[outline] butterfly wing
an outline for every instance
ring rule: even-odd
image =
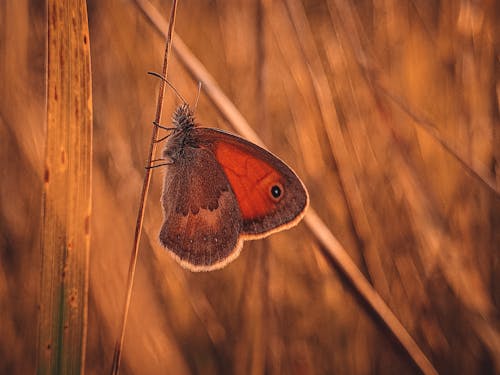
[[[180,263],[187,268],[198,271],[206,271],[222,267],[237,256],[241,248],[241,242],[239,238],[241,227],[241,216],[236,198],[222,169],[209,150],[201,148],[185,147],[182,153],[175,162],[167,166],[162,197],[164,220],[159,237],[161,244],[173,253]]]
[[[245,238],[259,238],[292,226],[298,223],[303,216],[309,200],[307,192],[303,184],[296,174],[282,161],[276,156],[264,149],[250,142],[229,133],[215,129],[198,127],[194,129],[192,135],[201,146],[211,150],[225,174],[236,197],[242,217],[242,225],[241,232]]]

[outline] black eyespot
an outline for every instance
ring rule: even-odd
[[[274,184],[273,184],[270,189],[270,193],[273,200],[277,201],[282,198],[283,192],[283,187],[278,183]]]

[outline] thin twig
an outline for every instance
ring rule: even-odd
[[[116,342],[113,359],[111,374],[116,375],[119,373],[119,369],[123,347],[124,337],[127,320],[130,304],[135,272],[144,217],[146,200],[149,190],[152,173],[150,168],[146,168],[141,195],[136,225],[134,242],[129,266],[127,282],[126,298],[124,304],[120,335]],[[177,0],[173,0],[170,16],[170,20],[166,37],[166,43],[162,73],[163,77],[167,77],[168,65],[169,56],[172,44],[172,36],[175,22],[175,18],[177,7]],[[155,119],[156,124],[160,122],[162,112],[163,100],[165,89],[165,81],[160,79],[160,82]],[[151,139],[148,157],[147,166],[150,166],[155,157],[157,145],[156,139],[158,134],[158,126],[153,126]]]
[[[351,282],[355,290],[389,329],[409,355],[417,366],[421,369],[424,374],[437,374],[436,370],[405,328],[376,291],[357,267],[341,244],[337,241],[326,225],[319,217],[314,210],[310,207],[304,219],[305,223],[321,244],[328,258],[334,261],[341,271]],[[235,129],[245,137],[256,143],[263,145],[262,141],[234,105],[218,86],[215,80],[177,35],[174,50],[179,59],[185,66],[195,80],[202,82],[208,97],[231,125]],[[151,4],[146,0],[136,0],[143,12],[160,33],[165,28],[166,22]]]

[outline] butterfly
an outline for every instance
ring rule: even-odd
[[[166,168],[161,199],[164,219],[159,235],[160,244],[167,249],[182,266],[193,271],[208,271],[222,268],[237,257],[241,250],[243,241],[261,238],[296,225],[303,217],[309,201],[307,190],[297,175],[280,159],[268,151],[240,137],[218,129],[196,126],[191,108],[185,102],[178,106],[172,117],[172,132],[168,135],[162,155]]]

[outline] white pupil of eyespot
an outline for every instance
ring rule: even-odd
[[[277,199],[278,198],[282,195],[282,191],[281,188],[277,185],[273,185],[271,189],[271,195],[275,198]]]

